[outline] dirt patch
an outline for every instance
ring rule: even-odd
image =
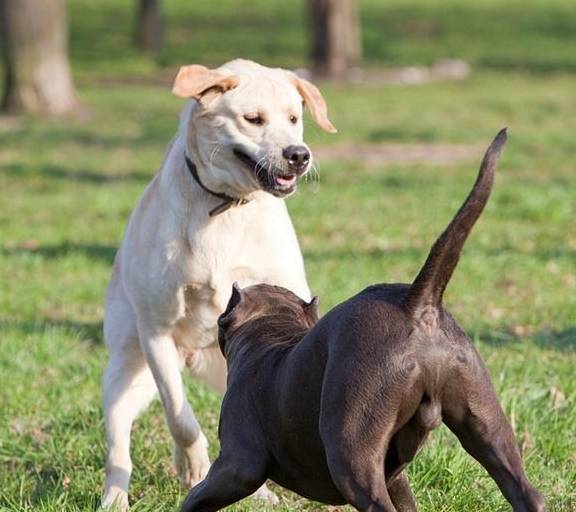
[[[474,145],[429,143],[411,144],[365,144],[343,143],[345,144],[327,145],[314,148],[315,159],[321,161],[357,162],[369,167],[379,167],[387,165],[440,164],[452,164],[476,159],[481,156],[482,147]]]

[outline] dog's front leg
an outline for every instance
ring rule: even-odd
[[[251,495],[260,486],[265,482],[265,476],[264,465],[251,453],[246,456],[241,455],[245,446],[239,446],[235,452],[236,458],[226,457],[221,454],[215,462],[204,481],[190,491],[181,508],[181,512],[213,512],[221,509]]]
[[[150,368],[154,376],[165,412],[169,428],[175,443],[174,454],[174,463],[182,484],[189,487],[193,486],[204,478],[209,470],[210,464],[208,456],[208,442],[204,435],[189,403],[186,398],[180,369],[182,365],[170,331],[155,331],[144,328],[139,328],[143,350]]]
[[[192,376],[198,379],[223,394],[225,393],[226,387],[226,375],[227,371],[226,362],[219,347],[207,347],[196,351],[193,358],[189,363]],[[278,504],[279,500],[275,493],[269,489],[265,483],[261,487],[254,492],[253,497],[262,500],[271,504]]]

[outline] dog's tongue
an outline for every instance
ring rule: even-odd
[[[296,180],[296,175],[286,175],[284,176],[277,176],[276,179],[277,183],[282,186],[289,186],[293,184]]]

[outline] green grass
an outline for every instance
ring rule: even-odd
[[[430,245],[463,200],[473,181],[481,152],[501,126],[510,126],[510,139],[501,162],[493,197],[469,242],[445,297],[452,311],[473,338],[491,371],[497,391],[522,445],[528,476],[546,494],[551,512],[576,510],[576,248],[574,178],[576,114],[573,67],[576,57],[568,45],[569,1],[485,2],[387,2],[378,19],[379,1],[364,1],[366,51],[369,64],[377,65],[386,47],[392,63],[427,62],[445,54],[473,59],[479,68],[467,82],[430,84],[418,87],[394,85],[323,85],[339,135],[323,135],[307,121],[307,139],[313,146],[346,142],[379,143],[463,143],[479,147],[469,162],[438,166],[428,164],[365,166],[328,160],[321,162],[321,182],[306,184],[288,202],[301,242],[311,287],[321,296],[324,311],[372,282],[409,280],[415,275]],[[96,509],[103,483],[104,439],[98,382],[106,359],[101,332],[104,292],[114,255],[130,211],[160,163],[166,146],[175,129],[180,102],[165,88],[101,82],[96,77],[144,76],[181,62],[217,62],[232,57],[241,40],[245,56],[287,66],[304,64],[303,27],[296,23],[303,11],[287,7],[288,3],[257,0],[253,14],[211,16],[221,32],[217,38],[207,25],[213,2],[166,2],[170,22],[176,25],[168,48],[157,60],[118,50],[129,42],[129,2],[74,0],[70,3],[73,35],[72,52],[82,100],[89,110],[84,118],[64,121],[0,120],[0,510],[53,512]],[[421,511],[452,512],[509,510],[495,485],[442,427],[409,469]],[[133,438],[134,470],[130,496],[136,511],[174,510],[184,495],[170,469],[170,440],[158,403],[137,421]],[[220,397],[190,381],[189,396],[212,443],[212,456],[217,453],[216,430]],[[408,21],[432,18],[444,28],[433,38],[416,37]],[[316,505],[281,490],[283,504],[273,510],[316,509]],[[258,25],[280,35],[271,41],[262,34],[250,41],[244,35]],[[186,13],[197,14],[198,31],[187,37]],[[247,500],[233,510],[263,510],[259,504]],[[497,72],[498,62],[514,62],[515,72]],[[374,35],[384,17],[382,32],[391,35],[386,43]],[[547,68],[559,71],[553,75],[532,73]],[[261,24],[257,12],[271,21]]]

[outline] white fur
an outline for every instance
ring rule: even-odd
[[[207,93],[205,105],[190,101],[183,111],[178,132],[169,148],[161,169],[148,186],[131,216],[124,238],[115,260],[113,273],[106,297],[104,333],[109,352],[109,363],[103,379],[103,399],[108,446],[103,506],[127,509],[131,463],[129,451],[131,426],[136,417],[158,393],[162,401],[170,431],[175,442],[174,463],[181,481],[189,487],[203,479],[209,468],[207,443],[184,392],[181,371],[187,362],[193,376],[224,392],[227,367],[216,342],[216,319],[225,308],[234,280],[243,286],[264,282],[286,286],[304,299],[310,298],[298,243],[283,200],[260,190],[252,174],[231,151],[230,144],[238,144],[253,157],[280,160],[282,148],[291,144],[302,144],[302,99],[283,71],[269,69],[247,61],[232,61],[218,71],[240,75],[240,86],[223,94]],[[202,181],[213,190],[252,199],[248,204],[230,209],[214,217],[209,217],[208,212],[222,201],[200,189],[185,166],[185,151],[196,164]],[[252,126],[244,121],[242,114],[252,110],[265,110],[269,122],[263,127]],[[289,113],[299,116],[298,124],[288,122]]]

